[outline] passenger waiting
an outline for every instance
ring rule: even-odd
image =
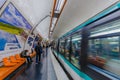
[[[35,48],[36,54],[36,63],[39,63],[41,59],[41,55],[43,51],[40,43],[38,41],[38,43]]]
[[[28,50],[23,50],[25,51],[22,51],[20,55],[22,58],[26,58],[28,63],[32,62],[32,58],[30,56],[28,52]]]

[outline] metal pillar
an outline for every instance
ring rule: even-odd
[[[89,34],[88,30],[83,29],[82,32],[82,36],[81,45],[81,49],[80,62],[80,66],[82,71],[84,72],[87,67],[87,58],[88,54],[87,56],[88,50],[88,38]]]

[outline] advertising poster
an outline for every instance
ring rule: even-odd
[[[27,44],[30,46],[32,46],[33,41],[34,41],[33,37],[29,37],[28,40]]]
[[[7,0],[0,0],[0,8],[3,6],[6,1]]]
[[[28,34],[30,30],[32,29],[32,26],[27,21],[15,7],[12,3],[9,3],[8,6],[5,9],[0,17],[3,20],[7,21],[8,22],[13,25],[17,27],[22,28],[24,31],[25,32],[22,36],[26,38],[26,34]],[[25,34],[25,33],[27,33]]]
[[[27,40],[25,45],[25,49],[30,50],[32,47],[35,37],[33,35],[29,35],[29,36]]]
[[[37,44],[39,40],[39,38],[40,37],[36,36],[32,47],[33,47],[34,49]]]
[[[14,26],[11,24],[10,24],[7,22],[1,19],[0,20],[0,30],[2,30],[9,33],[17,35],[22,35],[24,31],[22,28],[17,28],[19,27]]]
[[[1,30],[0,31],[0,51],[10,50],[17,49],[21,48],[21,47],[15,35],[5,32]]]

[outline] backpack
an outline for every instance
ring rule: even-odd
[[[42,47],[37,45],[35,48],[36,53],[42,53],[43,51],[42,52]]]

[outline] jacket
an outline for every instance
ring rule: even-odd
[[[42,49],[41,45],[37,45],[35,48],[36,54],[41,54],[43,52]]]

